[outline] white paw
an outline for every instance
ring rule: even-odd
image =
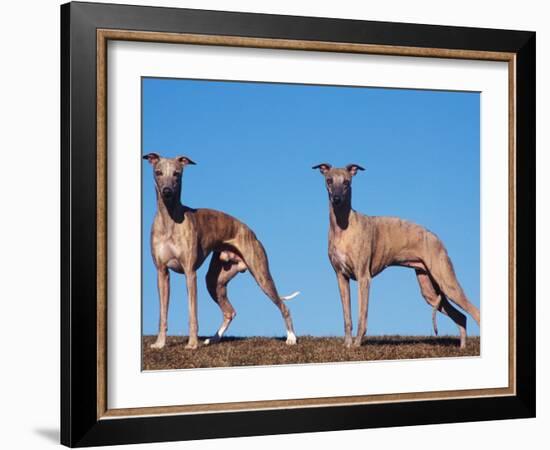
[[[210,338],[207,338],[204,342],[205,345],[215,344],[217,343],[222,339],[217,335],[215,335]]]
[[[293,334],[295,333],[288,333],[288,334],[286,342],[287,345],[295,345],[297,341],[296,336]]]
[[[163,341],[158,342],[158,341],[150,345],[150,348],[153,349],[161,349],[165,346],[165,342]]]

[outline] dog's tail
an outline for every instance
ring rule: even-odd
[[[291,294],[286,296],[280,296],[280,299],[284,301],[290,300],[296,297],[300,294],[300,291],[296,291]]]

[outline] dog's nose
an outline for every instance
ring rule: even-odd
[[[335,196],[333,196],[333,203],[337,205],[338,204],[341,202],[341,197],[337,195]]]
[[[162,195],[166,197],[169,197],[173,194],[172,189],[168,188],[169,187],[164,187],[162,190]]]

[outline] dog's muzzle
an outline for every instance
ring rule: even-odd
[[[173,190],[167,187],[166,187],[162,189],[162,196],[167,199],[172,197],[173,195]]]

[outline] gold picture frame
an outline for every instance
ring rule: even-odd
[[[520,319],[534,315],[534,305],[517,304],[518,278],[525,285],[528,281],[525,271],[518,273],[519,261],[529,257],[527,237],[518,233],[518,202],[526,203],[525,197],[518,198],[518,183],[528,183],[524,169],[530,165],[522,162],[522,173],[518,172],[517,158],[534,159],[529,126],[525,118],[534,116],[533,108],[524,98],[533,95],[534,33],[442,27],[436,32],[426,25],[416,25],[415,32],[419,39],[412,39],[408,26],[371,22],[353,24],[349,21],[157,8],[152,18],[148,14],[152,8],[117,5],[72,4],[62,6],[62,21],[64,92],[62,114],[64,127],[71,132],[63,136],[63,151],[71,158],[84,149],[76,148],[75,137],[95,136],[93,151],[85,157],[95,161],[94,173],[83,177],[88,186],[95,179],[95,202],[86,213],[95,214],[95,287],[84,300],[86,306],[79,306],[72,289],[79,283],[77,269],[72,266],[71,252],[79,250],[79,243],[85,238],[72,230],[75,211],[70,208],[76,199],[74,179],[78,174],[70,163],[62,172],[67,187],[61,198],[68,220],[63,231],[66,239],[61,253],[68,258],[62,268],[67,289],[62,299],[62,359],[64,380],[85,380],[64,390],[62,394],[62,443],[73,446],[107,443],[144,442],[137,428],[147,420],[153,431],[154,440],[162,440],[159,433],[168,420],[188,425],[194,421],[237,420],[236,414],[244,414],[261,425],[256,429],[236,428],[232,431],[217,433],[204,427],[175,430],[168,439],[181,439],[346,428],[341,422],[328,420],[332,413],[350,414],[357,408],[398,408],[393,419],[353,422],[357,427],[405,424],[405,415],[414,408],[422,413],[415,423],[431,423],[435,418],[429,409],[436,401],[443,402],[443,420],[470,420],[464,414],[471,413],[471,420],[506,417],[530,417],[534,415],[534,387],[524,384],[534,370],[534,355],[526,355],[526,348],[532,344],[532,331],[524,329]],[[112,409],[107,405],[107,187],[107,45],[108,41],[126,41],[367,54],[395,56],[481,60],[506,62],[508,66],[508,175],[509,179],[508,204],[509,301],[508,386],[503,388],[475,389],[409,393],[255,401],[193,405],[153,406],[140,408]],[[75,321],[81,307],[96,313],[93,322],[86,322],[84,329],[93,330],[94,342],[76,335]],[[93,105],[86,103],[86,111],[79,112],[76,97],[69,82],[83,82],[89,99],[95,98]],[[282,25],[295,22],[316,23],[314,30],[298,39]],[[360,42],[345,39],[353,35],[354,27],[373,28],[373,36],[380,30],[387,30],[382,43],[365,33]],[[484,402],[500,402],[501,410],[481,417],[474,412]],[[95,77],[84,78],[73,66],[82,62],[95,65]],[[94,349],[85,363],[75,362],[75,347]],[[314,418],[315,425],[293,428],[290,424],[297,416]],[[264,426],[262,412],[279,415],[279,426]],[[503,33],[510,37],[509,49],[504,49],[498,42]],[[481,40],[475,49],[465,45],[473,35]],[[76,411],[76,398],[85,398],[83,411]],[[96,367],[94,375],[83,378],[84,368]],[[217,29],[220,17],[226,18],[228,26]],[[85,37],[85,44],[77,43],[76,32]],[[257,24],[254,30],[266,30],[264,37],[260,31],[249,32],[250,24]],[[534,221],[534,207],[532,215],[526,219],[529,227]],[[121,437],[115,433],[118,427],[126,427]],[[174,13],[180,31],[167,31],[174,29]],[[452,407],[459,404],[466,405],[460,412]],[[92,109],[95,126],[90,130]],[[319,36],[330,36],[332,40],[320,40]],[[518,358],[528,361],[527,365],[518,363]],[[88,241],[85,249],[93,249]],[[104,22],[108,15],[110,27]]]

